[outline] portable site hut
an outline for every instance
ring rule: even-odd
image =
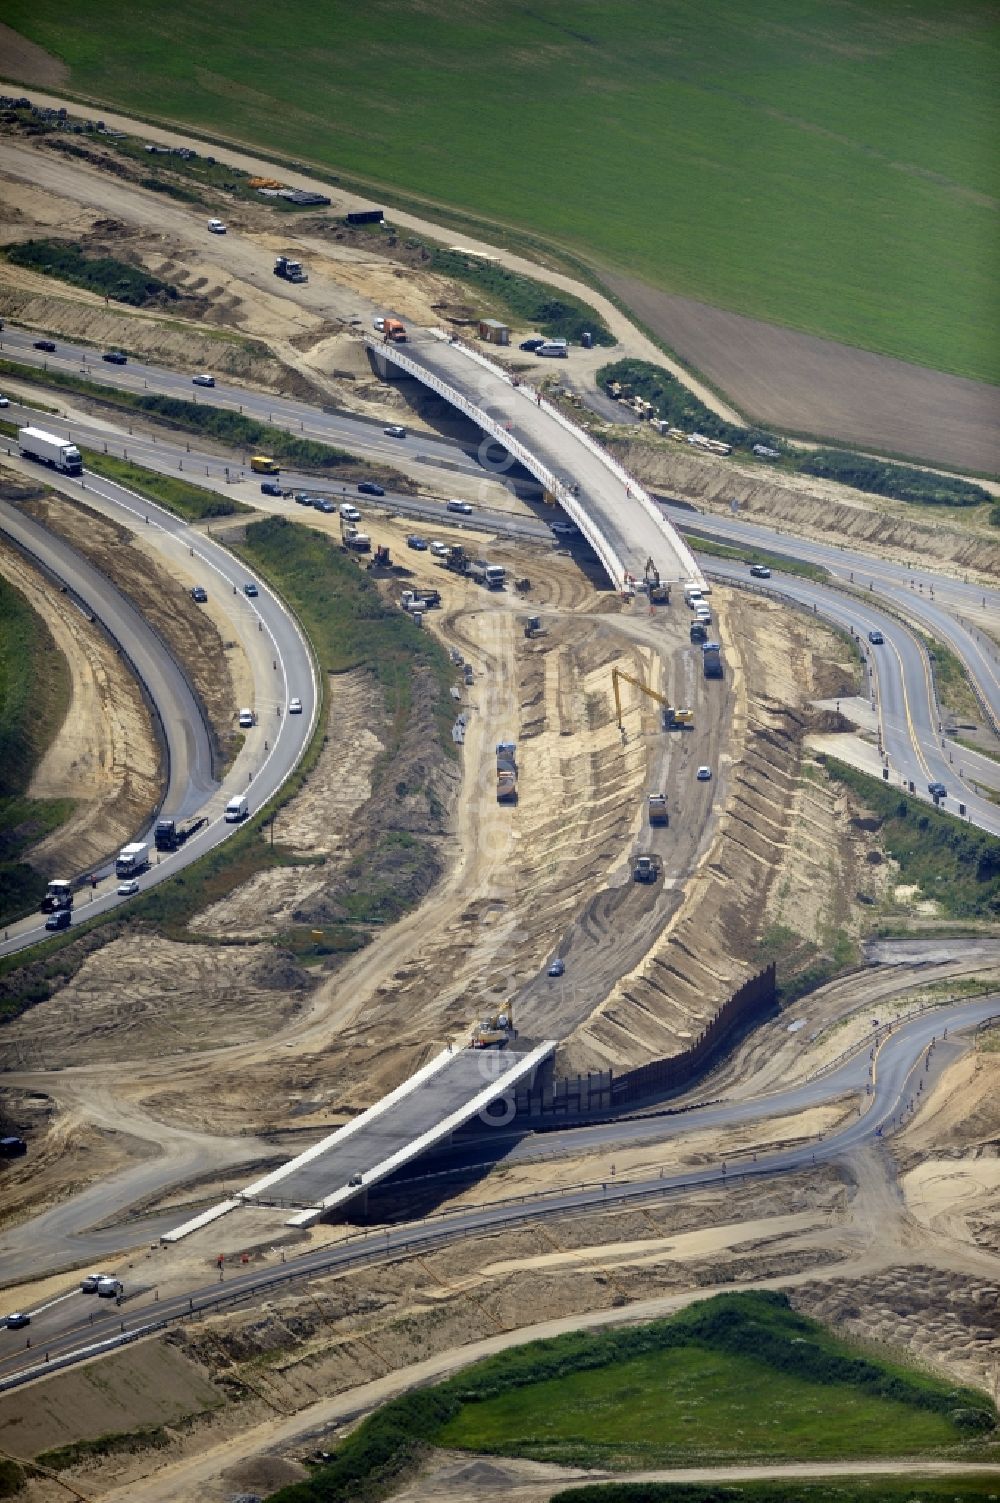
[[[509,327],[494,319],[484,319],[479,322],[478,328],[480,337],[485,340],[494,344],[504,346],[508,345],[510,341],[510,332]]]

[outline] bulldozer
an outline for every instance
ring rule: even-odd
[[[633,880],[638,883],[650,884],[655,882],[659,877],[661,872],[660,858],[654,855],[642,854],[635,856],[633,864]]]
[[[662,723],[664,729],[693,728],[694,717],[692,709],[675,709],[666,697],[639,679],[616,667],[612,667],[612,676],[617,724],[620,730],[623,729],[623,716],[621,700],[620,681],[624,680],[658,703],[662,709]]]
[[[528,617],[524,627],[524,638],[530,640],[545,635],[545,630],[542,625],[540,617],[536,615]]]

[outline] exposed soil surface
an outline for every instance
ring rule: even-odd
[[[793,534],[860,546],[866,551],[897,561],[922,564],[932,559],[938,568],[991,582],[1000,577],[1000,544],[984,516],[980,522],[963,516],[959,527],[946,515],[928,517],[926,510],[863,493],[814,477],[782,474],[779,479],[767,471],[735,461],[693,455],[671,441],[625,436],[610,440],[609,447],[648,487],[666,497],[694,501],[701,510],[729,516],[733,499],[738,500],[740,515],[774,526],[782,523]]]
[[[71,670],[71,700],[64,723],[36,770],[27,793],[34,798],[73,798],[78,804],[69,820],[31,850],[27,858],[43,872],[72,874],[102,862],[137,830],[160,801],[163,773],[149,713],[138,686],[103,633],[14,548],[0,547],[0,571],[21,591],[45,622]]]
[[[994,387],[774,325],[663,292],[635,280],[605,273],[607,284],[667,346],[729,396],[748,418],[783,429],[924,459],[931,463],[996,473],[1000,468],[1000,394]]]
[[[247,673],[235,643],[225,641],[221,632],[229,629],[221,611],[195,605],[183,585],[167,571],[139,536],[107,519],[79,500],[50,495],[39,501],[25,503],[25,509],[48,528],[70,541],[74,547],[96,565],[139,610],[164,640],[173,657],[184,668],[205,712],[219,763],[229,762],[241,743],[235,724],[240,703],[253,703],[247,696]],[[244,698],[238,698],[237,676]]]

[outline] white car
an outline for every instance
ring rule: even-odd
[[[255,716],[253,710],[249,708],[240,708],[238,719],[239,728],[248,729],[253,727],[255,723]]]
[[[382,432],[387,436],[401,439],[407,437],[407,429],[401,425],[394,424],[385,427]]]
[[[710,767],[703,765],[698,767],[696,777],[698,781],[709,781],[712,777],[712,772]]]
[[[447,557],[450,550],[448,545],[439,540],[431,541],[429,546],[431,554],[437,557]]]
[[[4,396],[0,396],[0,408],[6,408],[10,406],[10,399]]]
[[[81,1292],[88,1293],[95,1293],[101,1280],[110,1277],[104,1273],[96,1272],[89,1274],[82,1279],[80,1286]]]
[[[301,714],[303,709],[300,697],[294,697],[289,700],[288,714]]]
[[[215,377],[206,373],[202,373],[192,377],[192,384],[202,387],[214,388],[215,384]]]
[[[116,893],[120,896],[132,896],[137,894],[140,890],[138,881],[134,879],[129,879],[118,884]]]
[[[104,1298],[115,1298],[123,1293],[123,1284],[116,1278],[109,1276],[102,1276],[98,1281],[96,1291],[98,1296]]]
[[[209,231],[215,234],[224,234],[228,231],[224,222],[216,218],[208,220],[208,226]]]
[[[446,504],[446,510],[464,515],[468,515],[472,513],[473,509],[472,505],[464,500],[454,499],[449,499]]]

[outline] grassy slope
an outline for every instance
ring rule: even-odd
[[[931,366],[989,380],[1000,379],[1000,351],[988,312],[997,305],[992,266],[996,220],[996,13],[986,0],[971,0],[958,11],[936,0],[860,0],[847,12],[831,0],[765,0],[750,8],[736,0],[630,0],[626,7],[603,0],[544,0],[533,8],[466,7],[444,0],[410,8],[388,0],[301,8],[290,39],[285,12],[263,0],[221,0],[211,8],[183,0],[157,12],[156,26],[137,26],[128,0],[8,0],[4,19],[70,63],[73,87],[129,108],[181,120],[428,196],[536,232],[664,288]]]
[[[45,889],[45,879],[20,860],[22,854],[70,816],[74,803],[69,799],[29,799],[23,796],[36,766],[64,720],[70,697],[69,667],[44,624],[17,590],[0,578],[0,923],[36,905]]]
[[[916,1370],[873,1358],[835,1337],[817,1322],[794,1312],[782,1293],[755,1291],[703,1300],[667,1319],[616,1330],[581,1332],[511,1348],[429,1388],[417,1389],[386,1404],[353,1430],[326,1465],[319,1466],[307,1480],[275,1493],[271,1503],[349,1503],[386,1497],[426,1457],[432,1444],[626,1469],[650,1465],[766,1458],[917,1454],[992,1455],[997,1411],[987,1398]]]

